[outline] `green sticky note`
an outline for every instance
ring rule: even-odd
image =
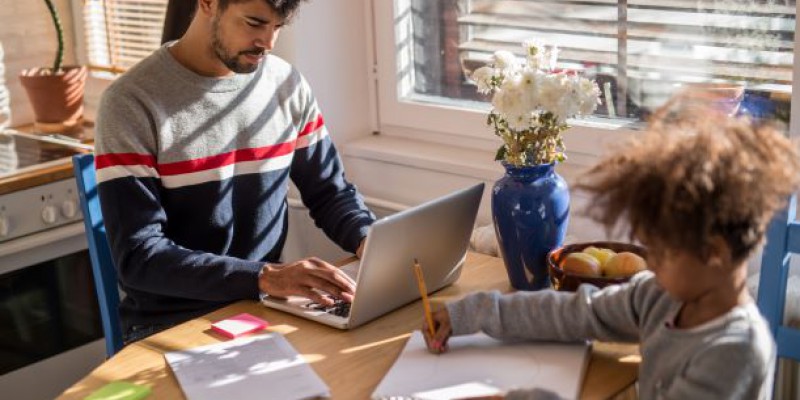
[[[85,400],[134,400],[143,399],[150,395],[151,391],[149,387],[122,381],[115,381],[107,384],[89,395]]]

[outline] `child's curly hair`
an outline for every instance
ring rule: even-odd
[[[722,238],[728,245],[733,262],[743,262],[761,242],[770,219],[800,183],[800,162],[795,146],[776,127],[754,124],[746,119],[696,112],[661,116],[652,122],[647,133],[615,152],[584,175],[576,187],[594,196],[587,211],[588,215],[605,226],[609,233],[619,227],[627,227],[629,236],[643,242],[656,244],[670,250],[680,250],[707,262],[711,251],[710,240],[715,236]]]

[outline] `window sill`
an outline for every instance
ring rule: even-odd
[[[410,138],[382,134],[357,139],[340,146],[348,178],[357,184],[362,194],[370,198],[412,206],[478,182],[483,182],[487,184],[478,218],[478,225],[491,224],[491,185],[504,175],[503,166],[494,160],[494,148],[479,149],[462,147]],[[569,153],[569,160],[557,167],[558,172],[571,186],[582,173],[597,161],[598,157]],[[568,234],[577,238],[604,238],[602,230],[590,221],[575,214]],[[575,210],[583,209],[588,200],[584,194],[572,192],[571,207]]]
[[[441,173],[490,182],[498,179],[504,174],[502,165],[494,159],[495,151],[494,147],[481,150],[407,138],[395,137],[387,135],[375,135],[349,142],[342,147],[342,153],[344,157],[401,166],[418,170],[423,174],[427,171]],[[595,163],[599,157],[582,153],[572,153],[568,152],[568,161],[557,166],[558,172],[570,183],[584,170]]]
[[[403,166],[423,170],[440,172],[472,178],[487,180],[497,179],[502,173],[502,167],[494,161],[492,151],[486,151],[450,146],[443,144],[404,138],[391,137],[386,135],[375,135],[355,140],[344,145],[342,152],[343,156],[378,162]]]

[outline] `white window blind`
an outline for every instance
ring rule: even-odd
[[[10,100],[10,95],[5,83],[5,79],[4,52],[2,43],[0,43],[0,132],[10,124],[11,117]]]
[[[477,67],[484,65],[495,50],[509,50],[521,55],[520,43],[529,38],[539,38],[560,46],[560,68],[579,70],[598,81],[612,100],[615,116],[638,118],[660,105],[684,84],[696,82],[726,82],[744,85],[753,102],[757,95],[769,100],[772,113],[788,113],[788,95],[791,91],[796,5],[793,0],[473,0],[411,0],[414,42],[415,92],[423,96],[439,96],[444,99],[485,100],[474,91],[467,77]],[[441,67],[432,69],[430,61],[441,58]],[[609,113],[609,107],[602,107],[597,113]]]
[[[115,73],[123,72],[151,53],[159,47],[168,0],[84,0],[83,11],[86,47],[90,68],[94,70]]]

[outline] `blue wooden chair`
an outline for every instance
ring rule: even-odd
[[[800,253],[800,222],[795,221],[796,214],[797,196],[792,194],[787,208],[776,215],[767,230],[767,242],[764,248],[762,259],[757,303],[760,310],[768,322],[777,343],[778,357],[800,360],[800,329],[794,329],[783,325],[784,317],[784,306],[786,301],[789,266],[792,253]]]
[[[97,187],[93,154],[73,155],[73,164],[79,195],[81,209],[84,215],[85,229],[97,295],[101,313],[102,324],[106,342],[106,351],[109,358],[118,352],[123,346],[122,335],[118,311],[120,300],[117,282],[117,274],[111,255],[101,211]]]

